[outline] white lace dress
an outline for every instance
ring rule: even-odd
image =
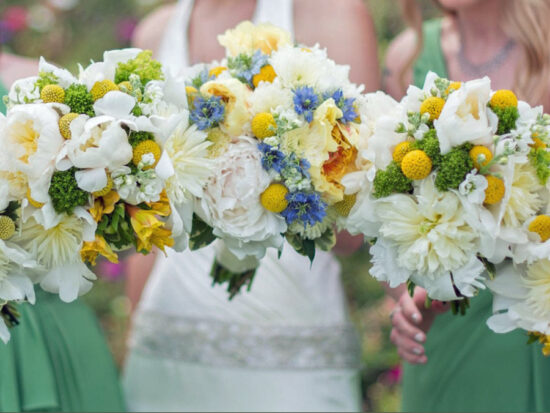
[[[129,344],[130,348],[125,367],[124,382],[128,409],[135,411],[360,411],[359,344],[354,328],[349,322],[341,284],[339,263],[329,254],[319,251],[311,268],[308,259],[297,254],[287,244],[279,260],[276,251],[269,251],[257,272],[251,291],[242,293],[229,302],[224,286],[213,286],[209,273],[214,257],[214,248],[208,247],[195,252],[171,253],[165,258],[160,253],[138,308]],[[186,31],[194,1],[184,0],[179,3],[171,24],[167,29],[160,59],[166,64],[180,70],[188,66]],[[292,0],[259,0],[253,21],[268,21],[292,31]]]

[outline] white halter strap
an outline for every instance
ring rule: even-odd
[[[178,73],[190,65],[188,34],[189,21],[193,10],[194,0],[179,0],[174,14],[165,31],[160,47],[158,56],[160,61],[174,74]],[[253,18],[253,23],[270,23],[280,27],[288,31],[293,35],[293,0],[257,0],[257,3]]]

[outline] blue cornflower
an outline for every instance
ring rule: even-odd
[[[258,146],[259,149],[262,153],[262,164],[263,168],[267,171],[274,169],[277,173],[281,173],[286,164],[285,157],[284,153],[278,150],[272,146],[268,144],[264,143],[259,143]]]
[[[293,100],[294,104],[294,108],[297,114],[303,115],[307,122],[311,122],[313,119],[313,112],[318,107],[319,99],[312,87],[304,86],[306,87],[300,87],[294,90],[294,96]]]
[[[287,194],[286,198],[289,203],[286,209],[281,213],[285,218],[288,225],[292,224],[295,220],[301,220],[305,227],[308,223],[311,226],[323,220],[326,215],[326,210],[327,206],[321,199],[319,193],[294,192]]]
[[[354,106],[355,98],[344,98],[343,92],[340,88],[331,95],[329,94],[325,95],[325,99],[332,98],[338,108],[342,110],[343,116],[339,119],[344,123],[348,123],[356,119],[358,116]]]
[[[190,115],[191,121],[197,125],[198,130],[204,130],[215,126],[224,119],[225,112],[225,108],[220,97],[216,96],[206,98],[199,96],[194,99],[193,105],[194,107]]]
[[[291,153],[287,159],[287,167],[291,167],[298,173],[305,177],[305,178],[310,179],[309,169],[311,165],[307,159],[303,158],[298,158],[295,153]]]

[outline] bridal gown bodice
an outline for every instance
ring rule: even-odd
[[[307,258],[296,253],[290,245],[285,245],[280,260],[276,250],[270,249],[261,262],[250,291],[243,291],[230,302],[225,285],[212,286],[210,273],[215,253],[213,245],[197,251],[168,252],[166,256],[159,254],[141,299],[133,322],[129,355],[126,361],[124,383],[129,409],[139,411],[356,411],[360,410],[359,349],[355,331],[348,321],[347,310],[340,279],[340,265],[330,253],[318,251],[312,266]],[[186,32],[194,1],[180,0],[164,37],[158,57],[173,72],[182,72],[190,65]],[[254,17],[254,22],[270,22],[293,32],[292,0],[258,0]]]

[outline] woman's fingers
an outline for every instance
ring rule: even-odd
[[[412,323],[419,325],[422,321],[422,316],[414,300],[410,297],[408,293],[404,293],[401,297],[398,304],[402,311],[402,312],[407,319],[411,320]]]
[[[426,341],[426,336],[424,332],[419,328],[415,325],[412,324],[410,320],[405,317],[403,311],[397,311],[392,318],[392,324],[394,328],[401,334],[418,343],[422,343]]]
[[[424,348],[420,345],[406,336],[402,335],[399,331],[394,328],[390,336],[391,341],[396,345],[398,352],[399,356],[406,361],[410,363],[425,363],[427,359],[424,353]]]

